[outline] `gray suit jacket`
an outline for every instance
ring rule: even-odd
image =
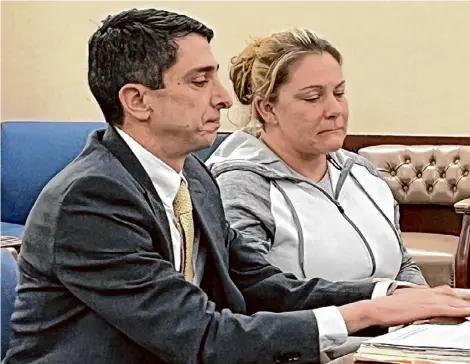
[[[207,259],[200,287],[187,282],[174,268],[169,224],[161,201],[145,171],[125,143],[112,127],[104,131],[94,132],[80,156],[55,177],[43,190],[29,216],[19,264],[21,272],[16,309],[12,319],[13,336],[10,349],[5,360],[6,364],[29,363],[43,364],[225,363],[317,362],[319,358],[318,334],[315,317],[310,309],[328,305],[340,305],[371,297],[374,284],[332,283],[319,279],[302,282],[272,266],[256,251],[247,246],[239,233],[231,229],[226,221],[217,186],[202,162],[192,156],[188,157],[184,168],[195,210],[195,222],[200,232],[200,243],[207,247]]]

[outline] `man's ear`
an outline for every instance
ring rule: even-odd
[[[140,84],[131,84],[126,84],[120,89],[119,94],[119,99],[121,103],[124,113],[130,115],[136,119],[141,121],[145,121],[149,119],[152,110],[151,106],[148,102],[148,97],[146,97],[149,90],[144,86]]]
[[[274,106],[271,102],[266,100],[259,96],[255,96],[253,100],[253,104],[256,110],[262,119],[264,123],[269,124],[276,125],[278,122],[277,118],[274,111]]]

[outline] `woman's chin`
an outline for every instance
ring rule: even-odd
[[[342,148],[346,136],[344,132],[345,131],[336,131],[336,130],[329,133],[328,137],[324,139],[324,143],[322,143],[324,146],[325,153],[330,153],[335,152]]]

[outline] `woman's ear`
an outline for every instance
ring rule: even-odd
[[[264,99],[260,96],[256,96],[253,100],[253,104],[257,112],[261,118],[263,122],[267,124],[276,125],[278,122],[277,118],[274,111],[274,107],[273,103]]]

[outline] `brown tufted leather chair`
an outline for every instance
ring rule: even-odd
[[[360,149],[359,154],[369,159],[389,185],[400,206],[400,223],[403,234],[403,241],[421,269],[430,286],[445,284],[454,285],[460,288],[470,288],[470,146],[426,145],[421,146],[389,145],[376,145]]]

